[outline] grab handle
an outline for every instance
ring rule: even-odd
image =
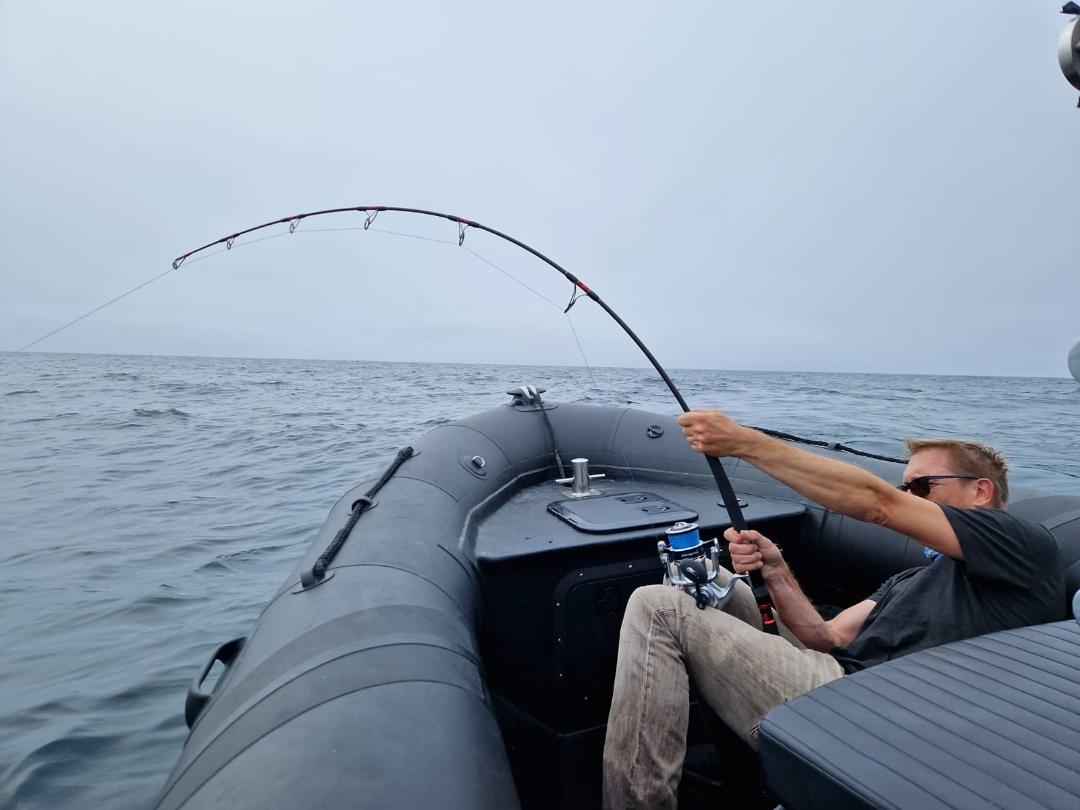
[[[233,639],[222,644],[216,649],[193,681],[188,691],[185,702],[185,720],[189,729],[193,726],[204,708],[211,698],[213,690],[206,692],[202,691],[202,685],[215,663],[219,661],[228,669],[235,660],[246,642],[246,636]]]

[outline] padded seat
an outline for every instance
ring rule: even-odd
[[[1080,624],[1071,620],[994,633],[923,651],[836,680],[771,711],[760,726],[759,750],[766,788],[787,810],[861,808],[1069,808],[1080,808]]]

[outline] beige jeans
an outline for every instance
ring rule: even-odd
[[[831,655],[806,649],[780,622],[781,637],[761,632],[760,615],[750,589],[741,582],[724,610],[697,608],[692,596],[667,584],[641,587],[631,595],[622,625],[614,690],[604,750],[604,809],[609,810],[632,808],[675,808],[685,751],[689,710],[689,678],[716,714],[753,747],[761,720],[770,709],[823,684],[842,677],[844,671]],[[731,572],[721,572],[718,583],[724,585]]]

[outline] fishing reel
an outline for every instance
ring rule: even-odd
[[[669,584],[682,589],[694,597],[697,607],[702,610],[709,606],[723,610],[733,594],[736,583],[741,580],[748,581],[748,574],[734,574],[725,586],[717,585],[715,581],[720,571],[718,542],[715,538],[710,541],[703,541],[700,536],[698,525],[681,521],[666,530],[667,540],[658,541],[658,552],[668,580]]]

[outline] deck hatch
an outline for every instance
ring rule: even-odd
[[[591,533],[604,533],[670,525],[680,521],[697,521],[698,513],[678,503],[654,494],[645,492],[631,492],[548,503],[547,510],[580,531]]]

